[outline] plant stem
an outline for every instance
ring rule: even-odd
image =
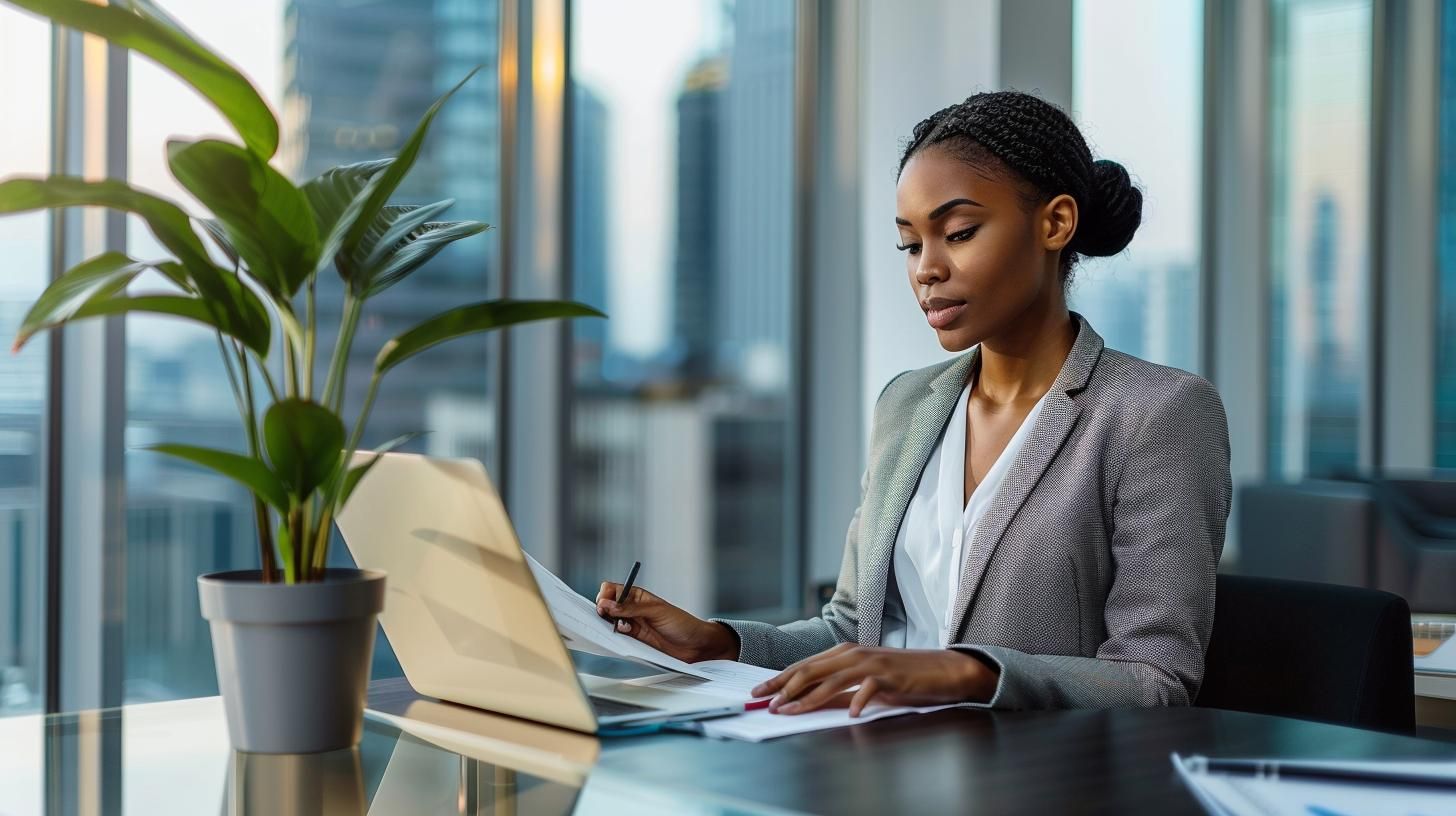
[[[292,570],[295,582],[309,581],[309,575],[305,572],[302,556],[304,536],[303,525],[303,506],[295,502],[292,505],[288,514],[288,525],[290,538],[294,544],[292,548]]]
[[[318,525],[315,530],[314,537],[312,567],[318,575],[322,575],[326,564],[328,547],[331,540],[332,514],[325,503]]]
[[[256,418],[253,400],[250,374],[246,356],[235,347],[232,352],[237,354],[237,366],[233,361],[228,345],[221,332],[217,332],[216,337],[231,387],[246,431],[250,453],[255,459],[260,457],[260,448],[257,435]],[[266,506],[254,493],[252,498],[260,550],[260,563],[264,583],[275,583],[277,567],[273,559],[270,524]]]
[[[262,378],[272,400],[275,403],[280,401],[280,395],[275,382],[267,368],[267,360],[261,358],[257,360],[257,369]],[[245,356],[247,353],[240,343],[236,343],[237,352],[241,356]]]
[[[323,507],[320,525],[316,532],[318,539],[315,544],[314,561],[321,568],[326,561],[331,529],[333,514],[342,508],[338,506],[338,501],[369,416],[377,395],[382,373],[376,370],[371,378],[362,409],[349,438],[339,470],[335,478],[330,483]]]
[[[345,449],[344,468],[348,467],[357,449],[377,394],[382,375],[380,371],[376,370],[371,378],[365,401]],[[337,481],[342,487],[343,478]]]
[[[291,338],[285,333],[283,337],[283,355],[285,388],[288,397],[296,397],[299,393],[299,378],[297,370],[297,361],[295,357],[295,350]]]
[[[316,337],[316,275],[310,275],[306,293],[306,322],[304,336],[305,340],[304,355],[304,385],[303,396],[308,399],[312,399],[313,389]]]
[[[265,583],[277,582],[278,577],[278,567],[274,557],[273,536],[270,516],[267,507],[261,499],[253,495],[255,519],[259,540],[261,564]],[[251,375],[251,370],[246,352],[237,344],[236,349],[241,370],[246,409],[244,419],[246,427],[250,454],[257,460],[262,461],[262,447],[258,432],[258,427]],[[260,364],[257,368],[261,370],[265,367]]]
[[[349,354],[362,310],[362,300],[355,298],[352,292],[346,291],[343,312],[330,363],[322,403],[336,413],[342,412]]]

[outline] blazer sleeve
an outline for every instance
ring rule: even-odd
[[[1215,580],[1231,498],[1227,423],[1221,399],[1207,381],[1189,374],[1176,385],[1161,405],[1148,413],[1133,436],[1116,490],[1112,512],[1111,548],[1115,574],[1104,606],[1106,637],[1095,657],[1039,655],[997,646],[954,646],[998,667],[1000,675],[993,697],[980,706],[998,709],[1190,705],[1199,691],[1213,619]]]
[[[778,626],[756,621],[716,619],[734,631],[740,642],[739,661],[771,669],[780,669],[844,642],[852,642],[858,640],[858,557],[861,546],[861,521],[868,482],[868,470],[862,475],[860,502],[849,524],[842,563],[834,594],[817,617]],[[885,431],[880,425],[888,419],[881,410],[886,392],[907,372],[902,372],[887,384],[877,399],[872,425],[871,450],[875,450]]]

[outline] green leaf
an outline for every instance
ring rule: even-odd
[[[379,177],[360,213],[360,217],[352,225],[344,237],[343,247],[346,252],[352,252],[363,237],[370,223],[386,204],[414,164],[429,128],[439,111],[452,95],[481,69],[477,66],[449,91],[442,96],[428,109],[399,153]]]
[[[117,295],[90,299],[66,319],[41,326],[36,330],[52,328],[61,323],[85,318],[141,312],[182,318],[204,324],[241,341],[260,357],[266,357],[271,337],[266,311],[256,296],[248,292],[255,302],[257,314],[250,309],[245,313],[233,311],[236,304],[218,303],[207,298],[187,295],[163,294]]]
[[[234,275],[214,264],[186,213],[171,202],[116,180],[88,181],[74,177],[55,176],[44,179],[20,178],[0,182],[0,214],[58,207],[85,206],[106,207],[136,214],[143,218],[159,241],[178,258],[179,264],[161,263],[156,268],[189,293],[197,293],[221,311],[213,325],[226,320],[251,347],[266,349],[267,342],[258,343],[258,331],[267,332],[268,314],[260,299]]]
[[[337,508],[343,508],[357,485],[375,464],[381,460],[383,454],[391,451],[407,443],[420,436],[419,431],[399,436],[377,447],[373,452],[374,456],[363,464],[351,468],[346,474],[337,503]]]
[[[318,233],[323,236],[316,271],[320,273],[327,264],[334,262],[342,279],[349,282],[357,265],[350,264],[342,249],[345,238],[370,200],[380,172],[394,160],[388,159],[332,168],[304,185],[303,190],[315,214]]]
[[[99,206],[132,213],[141,217],[161,244],[169,250],[188,271],[201,267],[214,267],[205,247],[193,229],[188,215],[174,203],[115,180],[90,181],[70,176],[52,176],[48,178],[14,178],[0,183],[0,214],[14,213],[51,208],[79,206]],[[194,290],[194,284],[187,277],[174,281],[190,290]]]
[[[117,252],[107,252],[75,266],[50,285],[35,302],[23,320],[12,348],[16,352],[37,332],[65,323],[90,300],[107,298],[125,289],[134,278],[153,264],[136,260]]]
[[[581,303],[566,301],[529,301],[495,300],[458,307],[431,317],[386,343],[375,358],[375,369],[381,374],[423,351],[454,338],[516,324],[553,318],[606,317],[604,313]]]
[[[240,266],[241,258],[236,248],[232,244],[222,223],[216,219],[198,219],[204,230],[225,255],[234,267]]]
[[[298,398],[288,398],[272,405],[265,415],[263,425],[265,446],[274,470],[279,476],[288,492],[301,501],[306,498],[332,475],[340,463],[345,437],[344,423],[335,414],[320,404]]]
[[[231,452],[180,444],[164,443],[146,447],[147,449],[189,461],[207,468],[242,484],[256,496],[280,511],[286,511],[288,507],[288,497],[277,475],[263,462],[252,457]]]
[[[390,158],[333,167],[305,183],[302,188],[314,211],[319,234],[327,234],[335,228],[350,204],[366,186],[369,181],[392,163],[394,159]]]
[[[292,298],[316,267],[319,250],[319,236],[308,198],[299,188],[255,154],[240,146],[217,140],[186,141],[172,140],[167,145],[169,166],[181,185],[214,213],[222,224],[227,237],[253,276],[273,295],[285,300]]]
[[[13,4],[67,27],[98,35],[119,46],[133,50],[148,57],[173,73],[209,101],[231,123],[248,147],[266,159],[277,151],[280,126],[263,98],[243,74],[210,50],[153,4],[144,0],[127,0],[126,4],[100,5],[84,0],[9,0]]]
[[[406,242],[396,248],[386,257],[383,265],[367,274],[369,281],[368,295],[372,297],[399,282],[420,267],[453,242],[489,229],[489,225],[475,221],[425,223],[406,238]]]
[[[451,207],[455,203],[453,199],[447,199],[428,205],[410,208],[407,212],[400,213],[369,249],[363,263],[367,278],[372,278],[371,272],[378,266],[397,248],[422,226]]]

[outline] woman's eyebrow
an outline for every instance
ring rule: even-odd
[[[985,206],[973,200],[965,198],[957,198],[945,202],[933,209],[928,215],[928,220],[936,220],[952,209],[958,206],[968,205],[978,207]],[[910,226],[910,222],[897,216],[894,221],[899,225]]]

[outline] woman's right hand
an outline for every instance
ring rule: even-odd
[[[615,602],[622,586],[618,583],[604,582],[600,587],[596,602],[598,614],[609,620],[617,619],[616,631],[639,640],[663,652],[686,662],[720,659],[736,660],[740,651],[737,636],[727,625],[703,620],[661,599],[640,587],[633,587],[628,597],[620,604]]]

